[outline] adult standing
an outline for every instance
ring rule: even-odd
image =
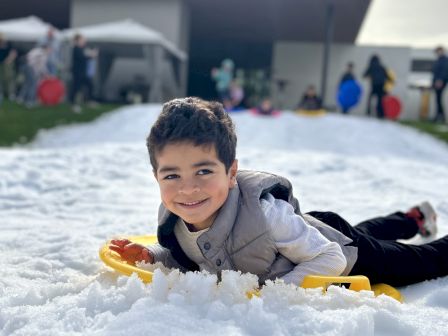
[[[18,102],[23,102],[28,109],[36,105],[36,98],[37,88],[39,81],[45,78],[48,74],[48,56],[51,51],[51,47],[48,45],[42,45],[34,48],[29,51],[26,55],[26,61],[24,67],[24,76],[25,78],[18,97]]]
[[[444,122],[446,120],[444,112],[444,108],[442,100],[444,90],[446,86],[448,78],[448,58],[445,54],[444,48],[440,46],[435,49],[436,56],[437,54],[437,59],[434,64],[432,70],[433,79],[432,82],[432,86],[435,92],[436,96],[436,115],[434,119],[435,122],[440,121]]]
[[[47,65],[48,71],[51,76],[57,76],[58,72],[61,67],[61,54],[60,41],[56,35],[56,29],[51,26],[48,30],[46,36],[39,41],[40,46],[41,45],[49,46],[51,51],[48,56]]]
[[[12,100],[15,99],[15,75],[14,62],[17,56],[16,50],[12,48],[11,44],[7,41],[5,37],[0,32],[0,104],[4,96],[5,97]]]
[[[378,118],[384,118],[385,115],[382,100],[386,93],[384,87],[385,84],[389,77],[386,69],[381,62],[380,57],[374,53],[371,57],[367,68],[364,73],[363,77],[369,79],[371,84],[371,88],[368,99],[367,106],[367,115],[371,115],[371,101],[374,96],[376,96],[376,109]]]
[[[84,100],[88,102],[91,98],[90,96],[88,72],[88,60],[91,58],[96,58],[98,53],[97,49],[86,49],[86,39],[80,34],[76,34],[74,38],[74,46],[72,52],[72,65],[71,69],[72,79],[72,84],[69,99],[73,107],[73,111],[77,113],[81,113],[81,107],[79,106],[77,96],[80,94],[84,93]]]

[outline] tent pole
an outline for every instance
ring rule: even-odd
[[[149,102],[161,103],[163,99],[162,87],[163,75],[162,73],[163,69],[163,56],[164,50],[162,46],[158,45],[152,45],[150,49],[150,45],[145,45],[143,50],[146,57],[151,68],[150,90],[149,95]]]

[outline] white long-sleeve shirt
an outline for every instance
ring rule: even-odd
[[[271,226],[272,235],[279,253],[298,265],[293,270],[282,277],[285,282],[300,285],[307,274],[322,275],[331,275],[336,276],[342,274],[345,268],[347,263],[340,246],[335,242],[331,242],[325,237],[315,228],[307,224],[305,220],[300,216],[294,213],[294,209],[288,202],[274,198],[271,194],[267,194],[261,201],[261,205],[268,222]]]
[[[31,49],[26,56],[28,65],[31,67],[37,77],[42,76],[48,73],[47,63],[48,57],[46,50],[40,47],[36,47],[36,48]]]

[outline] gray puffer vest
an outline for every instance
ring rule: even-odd
[[[202,264],[198,265],[188,258],[181,248],[174,234],[174,226],[179,218],[161,205],[159,211],[158,241],[161,245],[170,250],[172,256],[180,266],[186,270],[206,270],[212,273],[219,273],[223,270],[237,270],[258,275],[260,284],[264,283],[268,279],[273,279],[283,276],[292,270],[296,265],[277,252],[270,230],[270,226],[267,222],[261,207],[260,198],[269,192],[276,198],[285,200],[291,204],[297,214],[301,214],[298,201],[293,196],[291,183],[285,178],[272,174],[253,171],[239,171],[237,177],[238,186],[230,190],[228,198],[220,210],[212,226],[197,239],[197,243],[206,261]],[[357,259],[357,247],[345,246],[353,241],[336,230],[309,215],[304,214],[304,219],[311,225],[317,228],[328,240],[338,242],[347,260],[347,266],[343,274],[348,274]]]

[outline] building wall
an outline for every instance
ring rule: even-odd
[[[367,97],[370,89],[368,80],[361,78],[366,68],[371,55],[375,53],[379,55],[384,65],[395,73],[396,83],[391,93],[399,97],[403,105],[401,118],[410,119],[418,119],[419,107],[419,90],[409,89],[409,81],[411,76],[410,69],[412,50],[406,47],[394,47],[360,46],[345,44],[336,44],[331,47],[329,64],[326,100],[327,105],[337,106],[336,96],[339,80],[346,67],[347,62],[352,61],[355,65],[355,75],[361,83],[363,88],[363,95],[360,104],[350,112],[354,114],[365,114]],[[272,69],[272,90],[274,100],[284,108],[294,109],[299,101],[301,96],[309,84],[314,84],[320,92],[320,87],[323,51],[323,45],[314,43],[279,42],[274,45]],[[280,92],[277,84],[277,80],[286,80],[287,82],[284,92]]]
[[[130,6],[129,1],[115,0],[71,0],[71,8],[70,23],[71,27],[78,27],[87,25],[119,20],[130,18],[158,31],[182,50],[186,51],[188,46],[189,24],[189,13],[188,9],[182,0],[133,0]]]

